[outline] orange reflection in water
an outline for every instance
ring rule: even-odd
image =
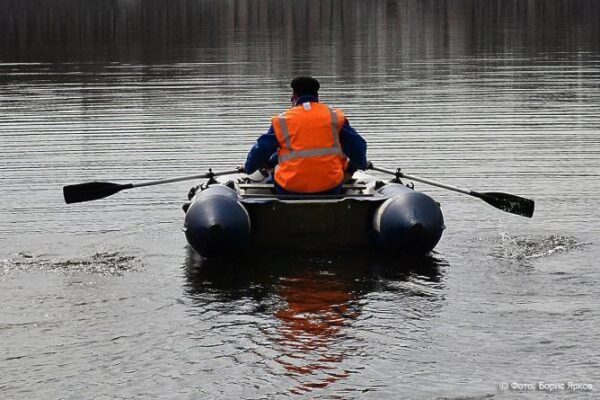
[[[300,384],[289,390],[294,394],[302,394],[317,388],[323,388],[339,380],[348,377],[348,372],[341,366],[344,359],[344,328],[360,314],[356,306],[356,296],[349,283],[332,274],[321,274],[313,272],[302,276],[282,278],[276,293],[287,303],[284,307],[276,311],[275,315],[282,323],[278,330],[278,343],[281,347],[281,355],[275,359]]]

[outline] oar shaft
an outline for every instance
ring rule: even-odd
[[[422,178],[409,175],[403,173],[399,170],[395,171],[376,167],[370,164],[368,168],[396,176],[400,178],[405,178],[457,192],[481,199],[494,207],[510,213],[532,218],[535,206],[535,201],[507,193],[495,192],[489,192],[481,193],[470,190],[457,187]]]
[[[229,175],[241,172],[237,169],[235,170],[226,171],[220,172],[214,172],[191,176],[177,177],[168,179],[151,181],[136,183],[132,184],[131,188],[135,188],[149,186],[178,182],[199,179],[209,178],[215,176]]]
[[[110,196],[123,190],[131,189],[141,187],[157,185],[177,182],[189,180],[210,178],[218,176],[241,173],[241,169],[219,172],[213,172],[210,168],[208,173],[190,176],[180,177],[136,183],[121,184],[108,182],[91,182],[73,185],[68,185],[63,188],[63,195],[67,204],[78,202],[82,202],[104,198]]]
[[[398,174],[400,177],[431,185],[457,192],[473,196],[475,194],[471,190],[463,189],[458,187],[445,184],[441,183],[431,180],[423,178],[413,176],[409,175],[399,172]],[[371,169],[381,172],[387,173],[395,176],[398,172],[391,170],[372,166]]]

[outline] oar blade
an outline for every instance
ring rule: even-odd
[[[89,201],[104,198],[112,195],[122,190],[133,187],[131,184],[118,184],[107,182],[89,182],[87,183],[63,186],[63,193],[66,204]]]
[[[472,192],[474,196],[478,197],[487,203],[497,208],[510,213],[530,218],[534,215],[535,204],[533,200],[510,194],[498,192],[488,192],[482,193]]]

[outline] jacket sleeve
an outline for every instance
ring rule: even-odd
[[[270,158],[277,152],[279,145],[272,124],[267,133],[260,136],[248,154],[244,167],[246,173],[250,174],[261,168],[262,168],[269,164]]]
[[[343,151],[349,159],[350,161],[348,168],[348,172],[353,172],[357,169],[363,170],[367,169],[367,156],[366,158],[367,145],[366,141],[357,133],[355,129],[351,127],[347,119],[346,120],[340,132],[340,141]]]

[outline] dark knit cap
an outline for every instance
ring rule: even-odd
[[[292,86],[294,92],[299,96],[306,95],[314,95],[316,96],[320,86],[319,82],[315,79],[311,77],[301,76],[293,79],[291,83],[291,88]]]

